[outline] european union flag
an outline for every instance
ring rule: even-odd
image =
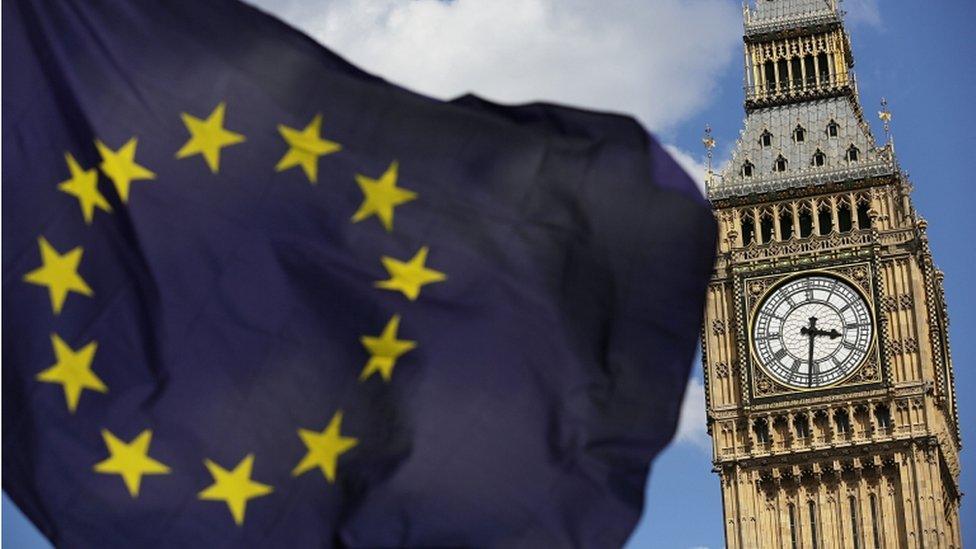
[[[546,105],[502,107],[469,96],[447,104],[423,97],[361,72],[299,33],[254,9],[232,1],[36,2],[3,2],[3,487],[48,538],[62,546],[411,546],[603,547],[623,544],[639,516],[648,464],[671,437],[697,336],[716,237],[712,215],[690,180],[634,120]]]

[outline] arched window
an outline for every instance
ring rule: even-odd
[[[872,524],[874,549],[881,549],[880,540],[880,534],[879,513],[875,494],[871,493],[869,497]]]
[[[755,433],[757,443],[764,445],[769,443],[769,427],[765,419],[758,419],[755,423],[753,428]]]
[[[806,130],[802,126],[798,124],[793,132],[793,140],[798,143],[805,142],[805,136]]]
[[[853,225],[852,218],[852,214],[849,202],[846,198],[840,198],[838,206],[838,231],[842,233],[851,231]]]
[[[858,227],[862,230],[871,228],[871,220],[869,214],[869,200],[864,197],[860,197],[857,202],[856,215],[857,213]]]
[[[787,240],[793,237],[793,213],[792,208],[788,205],[782,205],[779,210],[779,216],[780,232],[782,240]]]
[[[750,212],[743,212],[744,215],[741,220],[743,244],[747,246],[753,243],[755,239],[755,230],[754,221]]]
[[[808,507],[810,524],[811,540],[811,545],[812,549],[818,549],[818,542],[817,519],[815,503],[812,500],[808,502]]]
[[[760,215],[760,231],[761,241],[764,243],[768,243],[773,240],[774,232],[774,224],[771,210],[765,208]]]
[[[740,173],[742,177],[753,177],[754,166],[748,159],[742,165]]]
[[[781,155],[779,155],[774,162],[773,169],[774,172],[785,172],[787,168],[787,160]]]
[[[846,158],[848,162],[857,162],[859,159],[859,149],[853,144],[847,149]]]
[[[811,164],[818,167],[826,165],[826,155],[818,148],[812,157]]]
[[[825,200],[818,205],[818,212],[819,234],[823,236],[830,234],[833,229],[833,221],[830,202]]]
[[[788,505],[788,510],[790,530],[791,535],[792,549],[798,549],[798,540],[796,524],[796,512],[795,507],[792,503]]]
[[[878,427],[883,432],[887,432],[891,427],[891,417],[889,408],[883,404],[878,404],[875,409],[875,415]]]
[[[810,437],[810,431],[807,416],[801,414],[795,417],[794,422],[795,431],[798,438],[802,439],[806,439]]]
[[[760,136],[760,145],[763,147],[767,147],[771,146],[772,138],[772,134],[768,130],[764,130]]]
[[[801,57],[793,57],[790,62],[791,71],[792,71],[791,87],[795,90],[801,88],[802,80]]]
[[[835,416],[836,429],[841,435],[848,436],[851,432],[851,424],[849,416],[845,410],[838,410]]]
[[[851,546],[854,549],[861,549],[860,529],[858,524],[857,501],[854,496],[850,496],[849,499],[851,526],[852,542]]]
[[[778,73],[778,87],[780,91],[784,91],[787,89],[789,82],[789,73],[788,64],[785,59],[780,59],[777,63]]]
[[[766,61],[764,64],[764,80],[766,84],[767,91],[772,91],[775,86],[775,74],[774,63],[771,61]]]
[[[813,86],[816,82],[815,72],[814,59],[813,55],[809,54],[804,57],[804,62],[806,78],[806,82],[805,83],[807,87]]]
[[[813,229],[813,221],[811,209],[809,205],[804,203],[800,206],[799,213],[800,238],[805,238],[811,236]]]
[[[832,118],[827,126],[826,130],[828,138],[836,138],[839,133],[839,126]]]
[[[829,68],[828,57],[826,53],[820,53],[817,58],[817,62],[819,71],[819,79],[821,83],[828,83],[830,78],[830,72]]]

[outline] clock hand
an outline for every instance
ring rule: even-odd
[[[837,329],[832,329],[829,331],[817,329],[810,329],[804,328],[800,331],[805,334],[807,333],[811,334],[815,336],[829,336],[832,340],[843,335],[836,330]]]
[[[812,387],[815,365],[813,357],[814,353],[814,339],[821,331],[816,328],[817,318],[815,317],[809,317],[810,324],[809,327],[801,327],[801,334],[809,336],[809,362],[808,383],[808,387]]]

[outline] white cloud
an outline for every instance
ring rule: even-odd
[[[675,438],[676,443],[684,443],[693,445],[705,451],[710,451],[711,443],[706,428],[705,397],[703,382],[692,376],[688,382],[681,408],[680,417]]]
[[[664,147],[675,160],[693,179],[703,194],[705,191],[706,165],[696,159],[689,153],[684,151],[673,145],[665,144]]]
[[[414,90],[440,98],[450,98],[470,91],[499,102],[549,101],[632,114],[653,131],[664,133],[706,105],[721,73],[738,49],[742,20],[734,3],[723,0],[608,0],[597,2],[589,0],[370,0],[332,0],[324,3],[305,0],[253,0],[256,4],[280,16],[361,67]]]

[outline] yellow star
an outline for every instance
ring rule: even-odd
[[[419,295],[422,286],[431,283],[444,281],[447,277],[444,273],[426,268],[425,264],[428,252],[428,247],[422,247],[413,258],[406,262],[403,262],[388,256],[382,256],[381,261],[390,275],[390,279],[376,282],[375,286],[384,289],[401,291],[410,301],[416,300]]]
[[[130,495],[134,498],[138,496],[142,475],[157,475],[170,473],[169,467],[147,455],[152,436],[152,431],[147,429],[143,431],[129,443],[123,442],[106,429],[102,429],[101,434],[111,456],[93,466],[94,471],[105,474],[118,474],[122,477]]]
[[[69,292],[73,291],[89,297],[93,295],[92,290],[76,271],[83,256],[83,247],[77,247],[62,255],[57,252],[42,235],[38,240],[41,254],[42,266],[26,274],[22,280],[32,284],[48,287],[52,308],[55,314],[59,314]]]
[[[362,336],[360,340],[363,346],[367,349],[371,356],[360,375],[360,381],[365,380],[378,370],[386,383],[390,381],[397,358],[416,347],[416,342],[407,340],[400,340],[396,338],[400,320],[400,315],[394,315],[386,325],[380,337],[368,336]]]
[[[214,484],[205,489],[198,494],[198,498],[202,500],[223,501],[227,504],[235,523],[239,526],[243,524],[246,507],[248,500],[267,495],[274,490],[271,486],[256,482],[251,480],[254,458],[254,454],[249,454],[231,471],[224,469],[209,459],[205,460],[205,465],[214,479]]]
[[[378,217],[387,232],[392,232],[394,207],[418,198],[416,193],[396,186],[398,171],[398,162],[394,160],[378,180],[356,173],[355,178],[364,196],[364,200],[352,218],[352,222],[359,222],[373,215]]]
[[[91,369],[91,364],[97,349],[97,342],[92,341],[77,351],[72,350],[57,334],[52,334],[51,339],[57,363],[36,375],[36,380],[47,383],[57,383],[62,385],[69,412],[74,413],[77,407],[82,391],[87,389],[105,393],[109,390],[102,381]]]
[[[86,224],[91,224],[95,206],[106,212],[111,212],[111,207],[105,198],[99,191],[97,187],[97,173],[96,169],[84,170],[70,153],[65,154],[71,178],[58,184],[58,189],[78,199]]]
[[[335,479],[338,458],[358,444],[358,439],[350,437],[342,437],[340,432],[342,417],[342,411],[337,411],[333,416],[328,425],[322,432],[318,432],[299,428],[298,434],[308,450],[305,456],[292,472],[292,476],[298,476],[314,468],[318,467],[329,483],[333,483]]]
[[[322,119],[321,115],[316,115],[310,123],[302,131],[283,125],[279,124],[278,129],[282,136],[289,146],[288,150],[275,167],[275,171],[282,171],[300,165],[311,183],[317,183],[317,169],[319,156],[330,154],[340,151],[342,147],[339,143],[322,139],[320,133]]]
[[[176,158],[180,159],[197,154],[202,154],[208,166],[213,173],[217,173],[219,169],[220,152],[222,148],[245,141],[245,137],[240,134],[227,130],[223,126],[226,103],[221,102],[204,121],[186,113],[181,113],[181,117],[191,137],[176,154]]]
[[[135,162],[135,157],[137,145],[137,140],[134,136],[117,151],[113,151],[100,141],[96,139],[96,147],[102,158],[101,169],[113,182],[121,201],[124,203],[128,201],[130,182],[138,180],[155,180],[155,174],[151,171]]]

